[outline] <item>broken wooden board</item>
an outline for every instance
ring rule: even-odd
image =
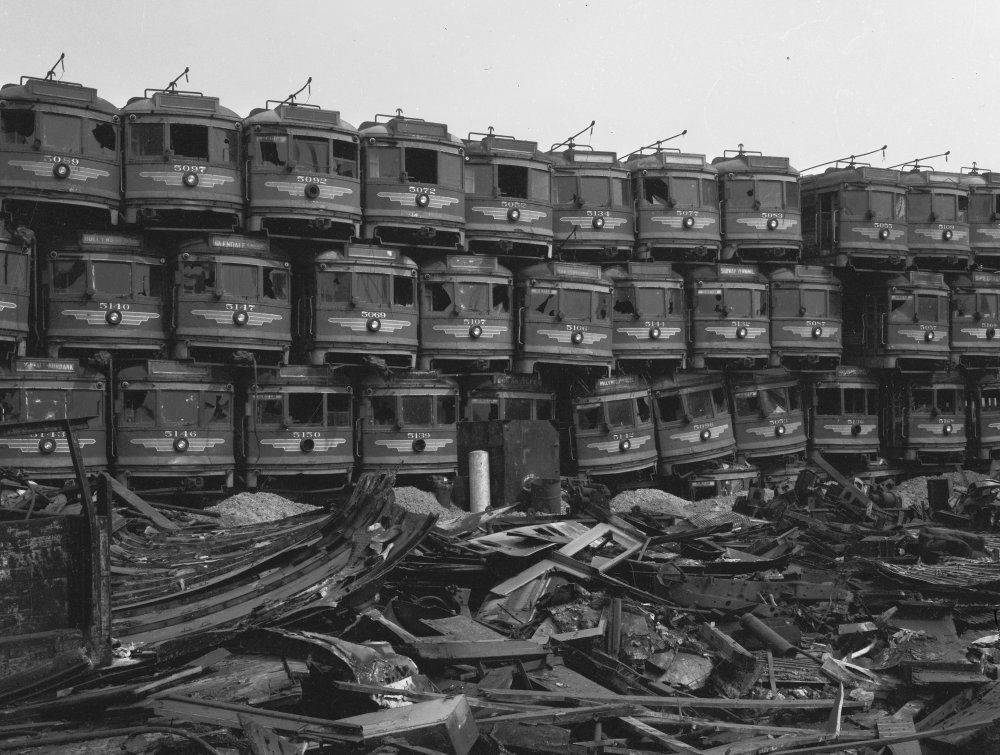
[[[356,736],[359,741],[368,746],[384,741],[391,737],[405,737],[407,742],[461,755],[467,755],[479,737],[478,727],[464,695],[454,697],[415,703],[411,705],[336,720],[336,725]]]

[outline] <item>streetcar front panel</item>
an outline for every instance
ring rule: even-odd
[[[420,369],[502,371],[510,369],[514,345],[511,272],[497,263],[496,257],[451,255],[442,262],[432,263],[420,269]]]
[[[970,457],[979,460],[988,460],[1000,457],[1000,380],[994,375],[981,378],[970,385],[969,408],[967,413],[969,420],[968,436]]]
[[[908,265],[908,248],[906,201],[906,187],[902,184],[900,171],[862,166],[850,166],[843,168],[832,168],[819,175],[804,177],[801,182],[803,215],[804,258],[810,262],[866,270],[902,270]]]
[[[364,174],[364,211],[363,238],[377,239],[381,243],[418,249],[455,251],[464,245],[465,223],[465,197],[463,185],[464,145],[448,132],[446,124],[396,117],[384,122],[368,122],[361,125],[362,163]]]
[[[515,370],[522,373],[532,373],[537,363],[582,365],[608,371],[612,362],[611,299],[613,291],[611,283],[598,267],[565,263],[548,263],[529,267],[519,272],[515,286],[515,304],[518,309],[518,332]]]
[[[453,380],[439,377],[436,372],[410,372],[383,378],[368,379],[361,382],[357,396],[358,405],[357,434],[359,463],[361,472],[395,472],[399,475],[455,474],[458,466],[457,431],[458,387]]]
[[[555,395],[551,389],[543,383],[537,375],[529,375],[505,373],[492,375],[490,379],[470,390],[465,398],[463,409],[463,419],[467,421],[505,421],[514,420],[555,422]]]
[[[157,91],[146,97],[132,99],[121,112],[124,125],[124,209],[126,223],[151,227],[232,230],[240,229],[243,222],[244,194],[239,135],[242,121],[236,113],[219,105],[218,99],[194,93]]]
[[[286,362],[291,338],[289,265],[284,256],[271,251],[266,239],[212,234],[206,241],[196,240],[181,245],[174,262],[176,277],[173,298],[173,348],[175,358],[186,359],[197,353],[230,354],[236,350],[246,350]]]
[[[248,231],[267,231],[271,237],[298,237],[347,240],[359,234],[361,219],[360,147],[357,129],[341,120],[339,112],[304,106],[281,104],[273,110],[256,110],[243,122],[243,136],[245,145]]]
[[[718,178],[716,169],[708,164],[704,155],[687,154],[663,150],[650,155],[640,155],[624,163],[631,175],[633,194],[636,199],[636,250],[638,258],[677,262],[694,262],[713,263],[718,260],[721,246],[721,217],[718,193]]]
[[[973,259],[972,254],[968,213],[969,191],[960,174],[916,170],[902,174],[902,183],[908,187],[907,206],[907,220],[909,253],[913,264],[924,269],[964,270],[971,266]]]
[[[786,370],[763,370],[756,373],[743,373],[732,376],[731,389],[737,453],[754,461],[764,457],[800,455],[805,451],[807,440],[799,385]]]
[[[697,268],[685,275],[689,295],[690,315],[689,335],[691,346],[692,365],[697,369],[733,366],[766,366],[769,360],[771,331],[766,278],[759,274],[754,266],[721,264],[714,268]]]
[[[714,159],[712,163],[718,172],[723,222],[723,244],[721,260],[799,262],[802,248],[802,233],[798,171],[790,166],[788,158],[748,154],[741,151],[738,155]]]
[[[113,441],[116,475],[132,489],[149,491],[172,490],[204,491],[225,489],[233,486],[235,470],[234,435],[234,388],[231,382],[221,382],[228,377],[207,365],[155,360],[125,367],[118,371],[114,396],[115,419]]]
[[[104,375],[70,360],[19,358],[13,360],[10,368],[0,367],[0,424],[35,421],[46,421],[81,418],[88,419],[85,427],[73,431],[83,464],[89,472],[105,471],[108,467],[106,402],[107,390]],[[61,482],[76,476],[65,431],[26,432],[20,435],[0,437],[0,468],[19,471],[31,479],[49,482]]]
[[[250,386],[242,446],[243,474],[247,485],[252,488],[274,481],[273,487],[293,482],[291,478],[306,474],[312,479],[327,477],[336,482],[335,487],[343,487],[352,477],[354,468],[353,391],[346,381],[336,379],[328,369],[304,366],[281,366],[276,369],[256,373],[258,382]]]
[[[96,90],[71,83],[25,77],[20,84],[6,84],[0,90],[0,198],[4,211],[12,214],[15,224],[23,223],[37,229],[44,222],[66,222],[67,214],[79,210],[78,219],[100,229],[118,223],[121,181],[120,130],[118,108],[96,96]]]
[[[295,297],[302,313],[298,316],[297,334],[303,351],[307,352],[310,363],[316,365],[329,361],[336,363],[359,363],[369,356],[383,359],[391,366],[408,368],[415,367],[419,335],[419,313],[417,303],[417,265],[394,249],[351,244],[342,252],[322,252],[309,262],[309,274],[301,276],[304,295]]]
[[[578,471],[591,476],[618,474],[655,469],[657,456],[654,423],[648,385],[640,378],[626,375],[621,377],[599,378],[591,394],[573,398],[573,415],[574,453]]]
[[[98,350],[107,350],[118,353],[161,352],[166,344],[167,269],[164,259],[149,252],[138,237],[117,234],[81,232],[75,244],[55,245],[48,253],[42,277],[44,309],[44,340],[50,356],[57,357],[61,351],[92,353]]]
[[[966,433],[965,379],[956,373],[925,373],[918,376],[895,379],[886,389],[882,398],[884,445],[886,453],[891,458],[924,463],[960,462],[964,459],[967,442]]]
[[[968,214],[970,238],[970,246],[973,256],[974,265],[990,270],[1000,270],[1000,174],[991,172],[964,174],[962,182],[969,190]]]
[[[669,476],[678,471],[677,466],[690,470],[692,465],[733,455],[735,448],[735,438],[729,399],[719,374],[700,371],[677,372],[673,377],[659,379],[651,385],[660,471],[661,476]]]
[[[1000,273],[974,272],[951,278],[951,326],[950,331],[952,356],[953,362],[965,368],[996,370],[1000,365]]]
[[[807,371],[835,369],[840,362],[842,351],[842,308],[841,285],[827,268],[801,265],[792,268],[781,268],[770,274],[771,358],[772,365]]]
[[[879,409],[878,382],[870,372],[860,367],[840,366],[833,373],[816,376],[809,384],[806,403],[806,410],[810,447],[824,454],[850,454],[865,455],[878,454],[880,447],[880,440],[878,424]]]
[[[687,353],[687,316],[685,304],[683,279],[673,271],[669,263],[637,262],[624,267],[607,269],[604,274],[614,281],[612,313],[612,345],[614,358],[619,365],[632,360],[683,366]]]
[[[472,253],[541,260],[551,257],[553,234],[551,183],[551,162],[539,152],[536,143],[490,134],[480,141],[464,140],[466,153],[464,169],[466,232],[467,247]]]

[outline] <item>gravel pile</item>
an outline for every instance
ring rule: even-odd
[[[465,513],[456,507],[445,507],[438,502],[434,494],[414,487],[403,486],[394,488],[395,498],[395,503],[409,512],[425,514],[437,514],[440,520],[451,520]]]
[[[291,501],[277,494],[262,492],[240,492],[207,509],[222,514],[219,523],[223,526],[228,527],[253,524],[278,520],[299,514],[320,511],[321,507],[312,506]]]
[[[898,484],[893,491],[901,497],[905,507],[915,506],[919,507],[927,503],[928,498],[927,491],[927,481],[934,477],[918,476],[904,481]],[[981,474],[970,470],[962,470],[962,471],[945,473],[939,477],[951,478],[953,490],[959,488],[967,488],[971,483],[980,481],[984,479],[988,479],[988,475]]]
[[[637,509],[639,512],[655,516],[664,516],[685,517],[691,502],[662,490],[650,488],[627,490],[614,496],[609,504],[613,513],[626,513]]]

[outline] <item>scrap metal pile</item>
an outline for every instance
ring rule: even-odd
[[[992,524],[998,483],[989,480],[953,486],[950,477],[929,481],[927,502],[844,478],[819,460],[789,489],[770,498],[755,491],[722,511],[695,504],[673,506],[669,515],[620,509],[596,487],[566,487],[569,514],[535,517],[510,507],[443,520],[395,506],[391,476],[364,477],[346,506],[264,523],[225,526],[217,519],[148,503],[101,475],[93,479],[109,560],[111,659],[79,652],[31,677],[12,663],[10,648],[53,641],[37,622],[23,631],[36,606],[25,607],[24,593],[4,587],[4,653],[0,671],[0,752],[395,753],[690,753],[949,752],[994,751],[1000,717],[1000,642],[994,609],[1000,605],[1000,537],[971,533],[971,525]],[[77,490],[47,491],[9,485],[4,498],[2,547],[26,536],[27,525],[71,514]],[[2,564],[13,582],[41,567],[5,547]]]

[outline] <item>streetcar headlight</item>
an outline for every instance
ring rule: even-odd
[[[619,445],[621,451],[624,452],[628,451],[631,447],[631,442],[627,439],[623,439]]]
[[[240,326],[245,326],[248,322],[248,316],[246,312],[242,311],[238,311],[233,314],[233,321],[235,325]]]
[[[598,216],[598,217],[593,218],[592,223],[593,228],[599,230],[603,228],[605,224],[605,221],[603,217]]]
[[[943,433],[946,435],[950,435],[953,431],[954,427],[950,424],[946,424],[943,428]]]
[[[71,170],[70,165],[60,162],[55,164],[52,171],[55,178],[60,179],[66,179],[70,176]]]
[[[888,239],[890,234],[888,229],[883,228],[879,230],[878,236],[880,240],[884,240]]]
[[[576,331],[572,333],[571,338],[572,343],[578,345],[582,343],[584,339],[584,334],[580,331]]]
[[[935,335],[934,331],[926,331],[925,334],[925,340],[929,342],[934,341],[935,339]]]
[[[189,447],[189,441],[183,437],[179,437],[174,440],[173,447],[178,453],[183,453],[187,451]]]
[[[654,340],[660,338],[661,334],[661,331],[659,327],[652,327],[649,331],[649,337]]]
[[[320,188],[318,184],[314,183],[310,183],[305,186],[304,192],[306,197],[310,199],[317,199],[320,195]]]
[[[685,229],[690,229],[694,226],[695,222],[694,217],[689,215],[683,219],[682,224]]]
[[[106,313],[105,319],[107,323],[112,326],[116,326],[120,324],[122,320],[122,313],[118,310],[111,310]]]
[[[705,429],[700,432],[700,437],[702,441],[708,441],[711,437],[711,433],[709,429]]]
[[[300,450],[304,453],[309,453],[313,451],[315,447],[315,443],[313,439],[309,438],[304,438],[300,443]]]
[[[423,452],[426,448],[426,444],[425,440],[421,439],[413,440],[412,447],[413,451],[417,453]]]
[[[817,326],[812,329],[812,338],[818,338],[822,336],[823,332],[822,327]]]
[[[748,336],[748,331],[746,327],[739,327],[736,331],[736,337],[739,339],[744,339]]]
[[[482,327],[478,325],[475,325],[470,328],[469,332],[470,338],[477,339],[481,337],[483,333]]]
[[[775,435],[779,437],[784,435],[786,433],[786,429],[784,425],[779,425],[775,427]]]
[[[510,208],[507,213],[507,217],[509,221],[514,222],[518,221],[520,219],[521,213],[518,208]]]
[[[199,182],[199,178],[197,174],[193,172],[189,172],[184,174],[183,179],[182,179],[185,186],[192,188],[196,187]]]
[[[54,453],[57,447],[56,441],[52,438],[44,438],[39,441],[38,447],[40,452],[47,455]]]
[[[953,231],[949,229],[945,229],[942,234],[942,239],[945,241],[950,241],[953,236]]]
[[[772,231],[777,229],[779,224],[777,218],[769,218],[767,222],[767,229]]]
[[[423,208],[428,206],[429,202],[429,195],[426,193],[421,193],[416,196],[415,200],[416,206]]]
[[[368,331],[374,333],[378,332],[381,328],[381,321],[377,318],[371,318],[367,321],[366,326]]]

